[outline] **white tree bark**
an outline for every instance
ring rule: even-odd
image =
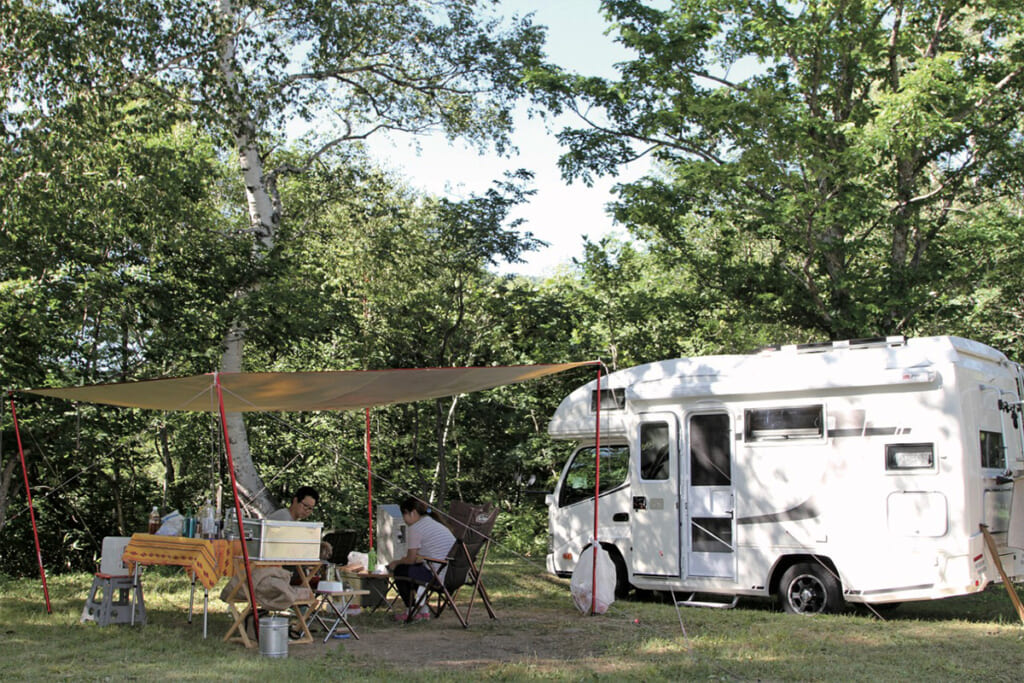
[[[257,262],[265,258],[273,247],[280,216],[269,191],[251,120],[241,105],[236,105],[231,123],[245,188],[253,243],[253,259]],[[267,490],[253,462],[245,422],[241,413],[228,413],[226,417],[227,429],[234,465],[236,481],[246,503],[263,515],[269,514],[277,507],[277,503]],[[221,372],[242,372],[244,365],[244,347],[247,331],[244,322],[235,321],[225,336],[221,364]],[[224,81],[228,90],[235,90],[237,85],[234,64],[237,31],[229,31],[221,38],[220,67]],[[220,0],[220,10],[223,18],[235,27],[240,19],[231,0]],[[245,100],[239,92],[233,99],[237,104]],[[236,297],[243,298],[249,295],[249,291],[238,291]]]

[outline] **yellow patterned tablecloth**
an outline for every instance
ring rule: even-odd
[[[208,590],[217,584],[221,577],[230,576],[232,572],[231,554],[233,550],[232,546],[239,546],[238,542],[219,539],[211,540],[137,533],[133,535],[123,554],[123,561],[130,566],[135,564],[181,566],[190,576],[194,576]]]

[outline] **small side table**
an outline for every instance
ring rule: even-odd
[[[394,604],[398,599],[397,589],[394,596],[389,601],[388,594],[395,588],[392,574],[374,574],[363,571],[355,572],[339,569],[337,573],[338,579],[358,589],[364,589],[369,592],[369,600],[363,601],[363,608],[369,608],[372,613],[382,607],[389,613],[393,611]]]
[[[355,596],[369,595],[371,591],[365,590],[339,589],[323,589],[318,585],[316,592],[316,601],[313,607],[313,617],[327,632],[323,640],[324,644],[334,635],[340,624],[344,625],[355,639],[360,638],[348,620],[347,615],[347,609]],[[332,616],[326,609],[328,605],[333,612],[334,622],[329,627],[322,615],[323,614],[330,620]]]

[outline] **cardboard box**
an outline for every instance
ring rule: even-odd
[[[243,519],[243,527],[250,559],[258,560],[307,561],[316,561],[320,559],[320,543],[323,524],[319,522],[300,522],[259,519]],[[237,528],[232,535],[237,538]]]

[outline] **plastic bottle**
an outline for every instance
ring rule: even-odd
[[[216,537],[217,527],[215,516],[215,509],[208,498],[201,508],[199,516],[200,530],[198,535],[205,539],[212,539]]]
[[[160,527],[162,522],[160,514],[157,506],[154,506],[149,516],[148,523],[148,534],[155,534]]]

